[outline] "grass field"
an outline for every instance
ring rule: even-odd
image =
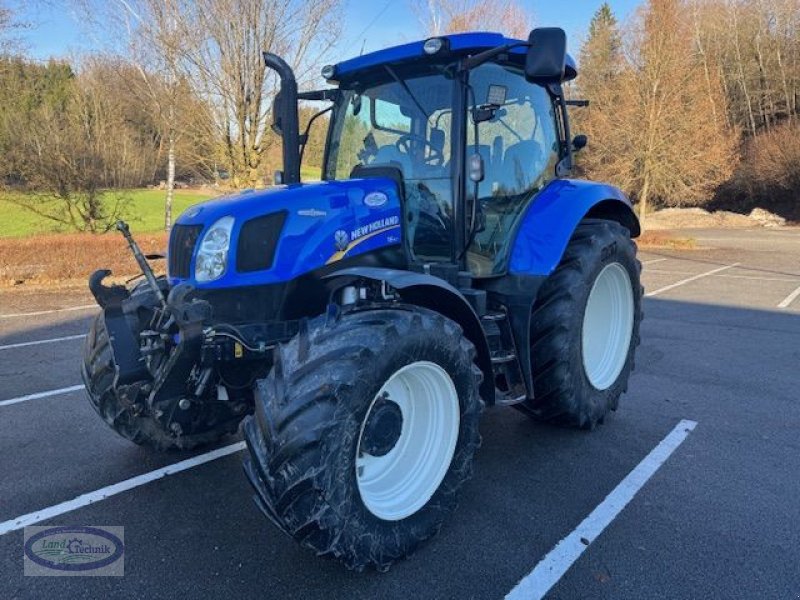
[[[48,233],[65,232],[65,227],[56,222],[42,217],[8,200],[8,195],[0,195],[0,238],[19,237]],[[155,232],[163,229],[165,192],[161,190],[141,189],[127,192],[130,198],[124,217],[135,232]],[[173,215],[176,217],[189,206],[210,198],[213,194],[187,190],[176,190],[173,206]]]
[[[110,268],[118,282],[138,273],[138,269],[122,237],[115,233],[99,235],[66,231],[55,222],[39,216],[9,201],[9,196],[0,193],[0,288],[37,285],[71,284],[77,282],[83,286],[90,273],[99,268]],[[165,191],[161,190],[139,189],[128,192],[130,199],[125,217],[144,252],[162,252],[166,250],[167,236],[163,229]],[[172,214],[176,217],[189,206],[220,194],[190,190],[176,190]],[[319,180],[319,169],[303,168],[302,181]],[[164,261],[156,261],[153,266],[157,271],[164,268]]]
[[[0,192],[0,238],[17,238],[40,234],[59,233],[72,233],[64,226],[56,222],[40,216],[8,200],[11,194]],[[126,192],[130,198],[124,217],[136,234],[163,231],[165,191],[156,189],[137,189]],[[223,193],[203,192],[195,190],[176,190],[173,206],[173,218],[175,218],[189,206]],[[314,181],[320,179],[320,168],[304,166],[301,171],[302,181]]]

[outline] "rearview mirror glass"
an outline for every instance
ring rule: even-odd
[[[528,81],[541,84],[558,83],[564,81],[566,64],[566,34],[562,28],[538,28],[531,31],[529,38],[529,47],[527,53],[525,67],[525,76]]]

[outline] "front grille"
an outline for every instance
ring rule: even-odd
[[[168,258],[168,272],[171,277],[184,279],[189,277],[192,255],[199,236],[203,228],[203,225],[174,225],[172,228],[169,241]]]
[[[287,215],[286,210],[252,219],[243,224],[240,232],[237,250],[236,268],[238,272],[251,272],[269,269],[272,265],[278,241]]]

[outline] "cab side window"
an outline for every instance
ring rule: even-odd
[[[486,222],[484,231],[477,233],[468,253],[469,268],[477,277],[501,274],[504,270],[508,244],[515,225],[533,196],[555,177],[556,165],[559,159],[559,139],[554,110],[550,96],[543,87],[527,82],[521,72],[512,67],[486,63],[471,74],[470,81],[474,95],[474,104],[479,110],[492,104],[492,117],[477,124],[477,141],[471,105],[467,123],[468,156],[477,151],[483,158],[485,176],[478,188],[478,197]],[[473,189],[468,186],[468,195],[472,196]]]

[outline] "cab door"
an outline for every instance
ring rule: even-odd
[[[478,198],[485,222],[483,230],[475,233],[467,253],[468,268],[476,278],[500,275],[506,272],[512,234],[526,207],[540,190],[556,176],[556,166],[560,157],[560,146],[555,109],[550,95],[544,87],[526,81],[522,69],[515,66],[488,63],[470,72],[469,82],[472,89],[467,118],[467,156],[479,152],[484,162],[484,179],[478,184]],[[477,139],[474,116],[482,111],[492,110],[492,117],[477,124]],[[467,195],[472,202],[474,196],[474,185],[467,179]]]

